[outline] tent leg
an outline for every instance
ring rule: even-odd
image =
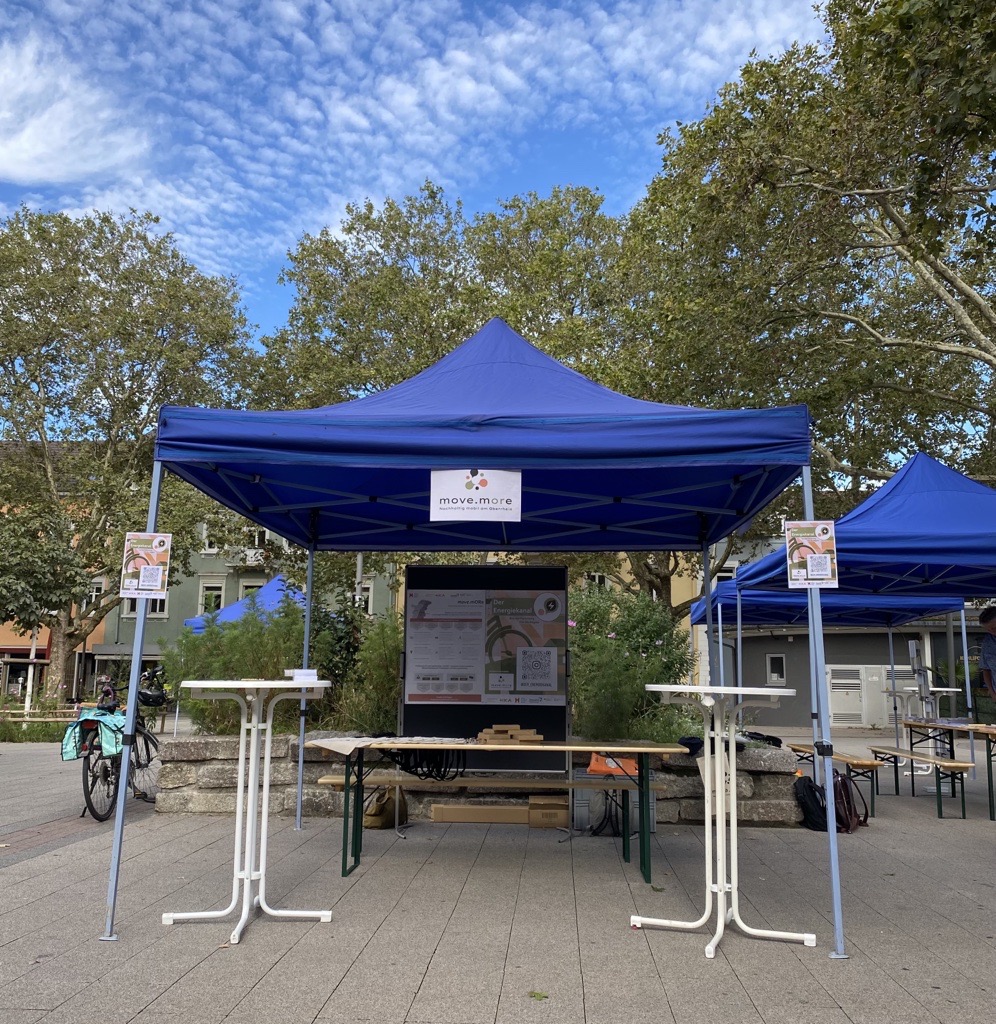
[[[130,755],[136,726],[138,705],[138,694],[148,603],[146,598],[137,600],[135,629],[127,701],[126,719],[121,757],[120,779],[117,797],[105,920],[105,932],[100,938],[104,941],[115,941],[117,937],[113,930],[120,865],[123,831],[129,781]],[[163,469],[162,464],[157,460],[153,465],[146,533],[155,531]]]
[[[315,549],[313,545],[308,550],[308,556],[306,578],[306,594],[304,624],[304,637],[302,659],[302,668],[308,668],[310,643]],[[306,700],[302,697],[300,703],[299,714],[300,718],[299,731],[298,769],[296,801],[295,830],[301,831],[302,827],[303,789],[304,765]]]
[[[968,655],[967,626],[964,608],[961,610],[961,628],[963,661],[965,677],[966,711],[969,719],[975,722],[976,716],[971,685],[971,676]],[[971,772],[971,780],[975,780],[977,776],[977,770],[975,766],[975,756],[974,733],[969,733],[969,739],[970,755],[973,766]]]
[[[898,749],[901,745],[900,738],[900,732],[898,702],[898,697],[896,687],[896,662],[894,650],[894,639],[892,627],[888,626],[888,638],[890,662],[890,675],[895,737],[895,745]]]
[[[816,703],[818,711],[821,740],[814,752],[814,763],[817,756],[823,756],[826,801],[828,822],[832,823],[836,820],[833,787],[832,743],[830,737],[829,712],[829,695],[826,678],[822,614],[819,590],[811,587],[807,593],[809,603],[811,659],[815,669],[813,687],[817,689],[818,697]],[[831,825],[827,831],[828,840],[835,939],[835,949],[829,956],[833,959],[847,959],[843,926],[838,844],[836,829]],[[807,465],[803,470],[803,488],[805,515],[811,521],[814,517],[811,472]]]

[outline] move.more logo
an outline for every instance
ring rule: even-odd
[[[517,471],[468,469],[464,470],[431,470],[430,499],[430,521],[521,521],[521,473]]]

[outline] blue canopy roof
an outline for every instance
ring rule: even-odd
[[[809,415],[804,406],[759,410],[706,410],[640,401],[604,388],[539,351],[499,319],[493,319],[471,338],[428,369],[388,390],[341,404],[311,410],[265,412],[162,407],[155,456],[166,468],[245,517],[301,545],[334,550],[568,550],[695,549],[738,530],[789,484],[809,460]],[[428,505],[431,469],[471,467],[522,471],[522,522],[429,522]]]
[[[303,593],[285,581],[284,575],[278,575],[256,590],[242,599],[223,608],[213,615],[215,622],[219,624],[236,621],[242,618],[254,608],[259,612],[266,613],[276,611],[286,596],[303,606],[305,598]],[[184,625],[191,628],[198,635],[206,631],[209,615],[201,615],[184,619]]]
[[[822,590],[821,605],[824,626],[897,626],[927,616],[962,611],[963,601],[959,598],[852,594],[833,590]],[[808,626],[808,604],[806,592],[798,590],[782,591],[743,590],[741,602],[741,620],[744,625],[795,625]],[[736,581],[721,582],[711,594],[713,610],[722,607],[724,624],[735,625],[737,613]],[[691,623],[698,626],[706,622],[706,601],[700,598],[691,608]]]
[[[996,596],[996,490],[973,481],[920,452],[873,494],[835,524],[839,589],[856,593],[892,595],[951,595],[965,598]],[[781,589],[787,587],[785,551],[778,551],[737,572],[736,585],[741,588]],[[823,600],[832,592],[823,589]]]

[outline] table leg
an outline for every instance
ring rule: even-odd
[[[256,858],[259,782],[260,758],[260,732],[262,704],[261,696],[257,692],[252,699],[248,767],[248,794],[246,800],[246,832],[244,866],[241,876],[243,897],[241,916],[230,936],[230,943],[234,945],[238,943],[249,916],[256,903],[253,893],[253,882],[256,876]]]
[[[631,927],[637,929],[645,926],[688,931],[698,929],[708,921],[712,913],[714,895],[713,876],[714,867],[713,854],[713,838],[714,834],[712,813],[713,805],[711,778],[711,760],[712,754],[709,744],[705,743],[703,753],[703,768],[705,831],[705,848],[704,865],[705,889],[704,910],[698,919],[690,921],[650,918],[632,914],[630,921]],[[705,719],[707,711],[699,702],[694,701]],[[708,734],[708,726],[704,724],[704,733]]]
[[[727,779],[726,764],[727,756],[726,747],[727,737],[724,730],[718,701],[713,707],[706,734],[706,743],[713,744],[713,777],[710,783],[714,792],[715,806],[715,856],[716,927],[712,937],[705,947],[705,957],[712,959],[724,934],[727,920],[727,896],[730,887],[729,883],[727,853],[726,814]],[[706,822],[706,828],[712,827],[712,823]]]
[[[232,895],[228,906],[220,910],[193,912],[163,913],[162,918],[163,925],[172,925],[175,921],[220,919],[229,915],[235,908],[238,902],[240,873],[240,867],[244,854],[243,840],[244,834],[246,764],[247,737],[250,727],[249,713],[245,699],[241,695],[224,692],[205,694],[205,699],[233,699],[239,704],[241,717],[239,743],[234,842]]]
[[[631,858],[630,841],[630,806],[629,791],[624,788],[620,792],[622,808],[622,825],[621,829],[623,858],[625,863],[630,863]],[[642,834],[640,840],[640,851],[641,871],[643,866]]]
[[[747,924],[741,915],[739,903],[739,869],[737,775],[735,738],[736,714],[733,713],[726,724],[728,736],[728,761],[729,765],[728,786],[729,830],[729,878],[730,908],[728,916],[741,932],[753,937],[767,939],[798,942],[810,947],[816,946],[816,938],[814,933],[793,933],[785,931],[756,928]],[[721,823],[717,814],[717,828],[725,827],[725,823]]]
[[[345,768],[343,792],[343,804],[342,808],[343,830],[341,858],[342,862],[341,875],[346,878],[358,865],[358,860],[352,847],[351,832],[352,815],[351,806],[353,767],[353,755],[347,755],[345,759]],[[350,859],[351,851],[353,854],[352,863]]]
[[[267,710],[266,733],[263,762],[263,783],[260,836],[258,904],[265,914],[275,917],[310,920],[317,920],[324,923],[330,922],[332,917],[331,910],[323,910],[315,911],[273,908],[266,901],[266,868],[268,833],[270,773],[274,711],[276,704],[283,700],[295,700],[305,703],[303,694],[293,693],[289,694],[279,694],[271,699]]]
[[[650,800],[650,756],[646,753],[642,753],[637,756],[638,766],[638,794],[639,803],[638,814],[641,870],[646,884],[651,882]]]
[[[935,779],[935,787],[937,811],[938,818],[943,818],[943,804],[942,781],[940,766],[934,765]]]
[[[993,766],[993,751],[994,747],[992,735],[985,735],[986,749],[987,777],[989,808],[989,816],[991,821],[996,820],[996,799],[994,799]]]
[[[357,767],[356,786],[353,807],[353,827],[352,844],[355,863],[358,865],[361,857],[362,849],[364,802],[365,798],[364,785],[364,751],[361,747],[357,752],[356,763]]]

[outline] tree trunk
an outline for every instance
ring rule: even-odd
[[[61,611],[50,625],[50,663],[46,671],[44,692],[46,700],[64,701],[72,697],[73,651],[69,634],[69,615]]]

